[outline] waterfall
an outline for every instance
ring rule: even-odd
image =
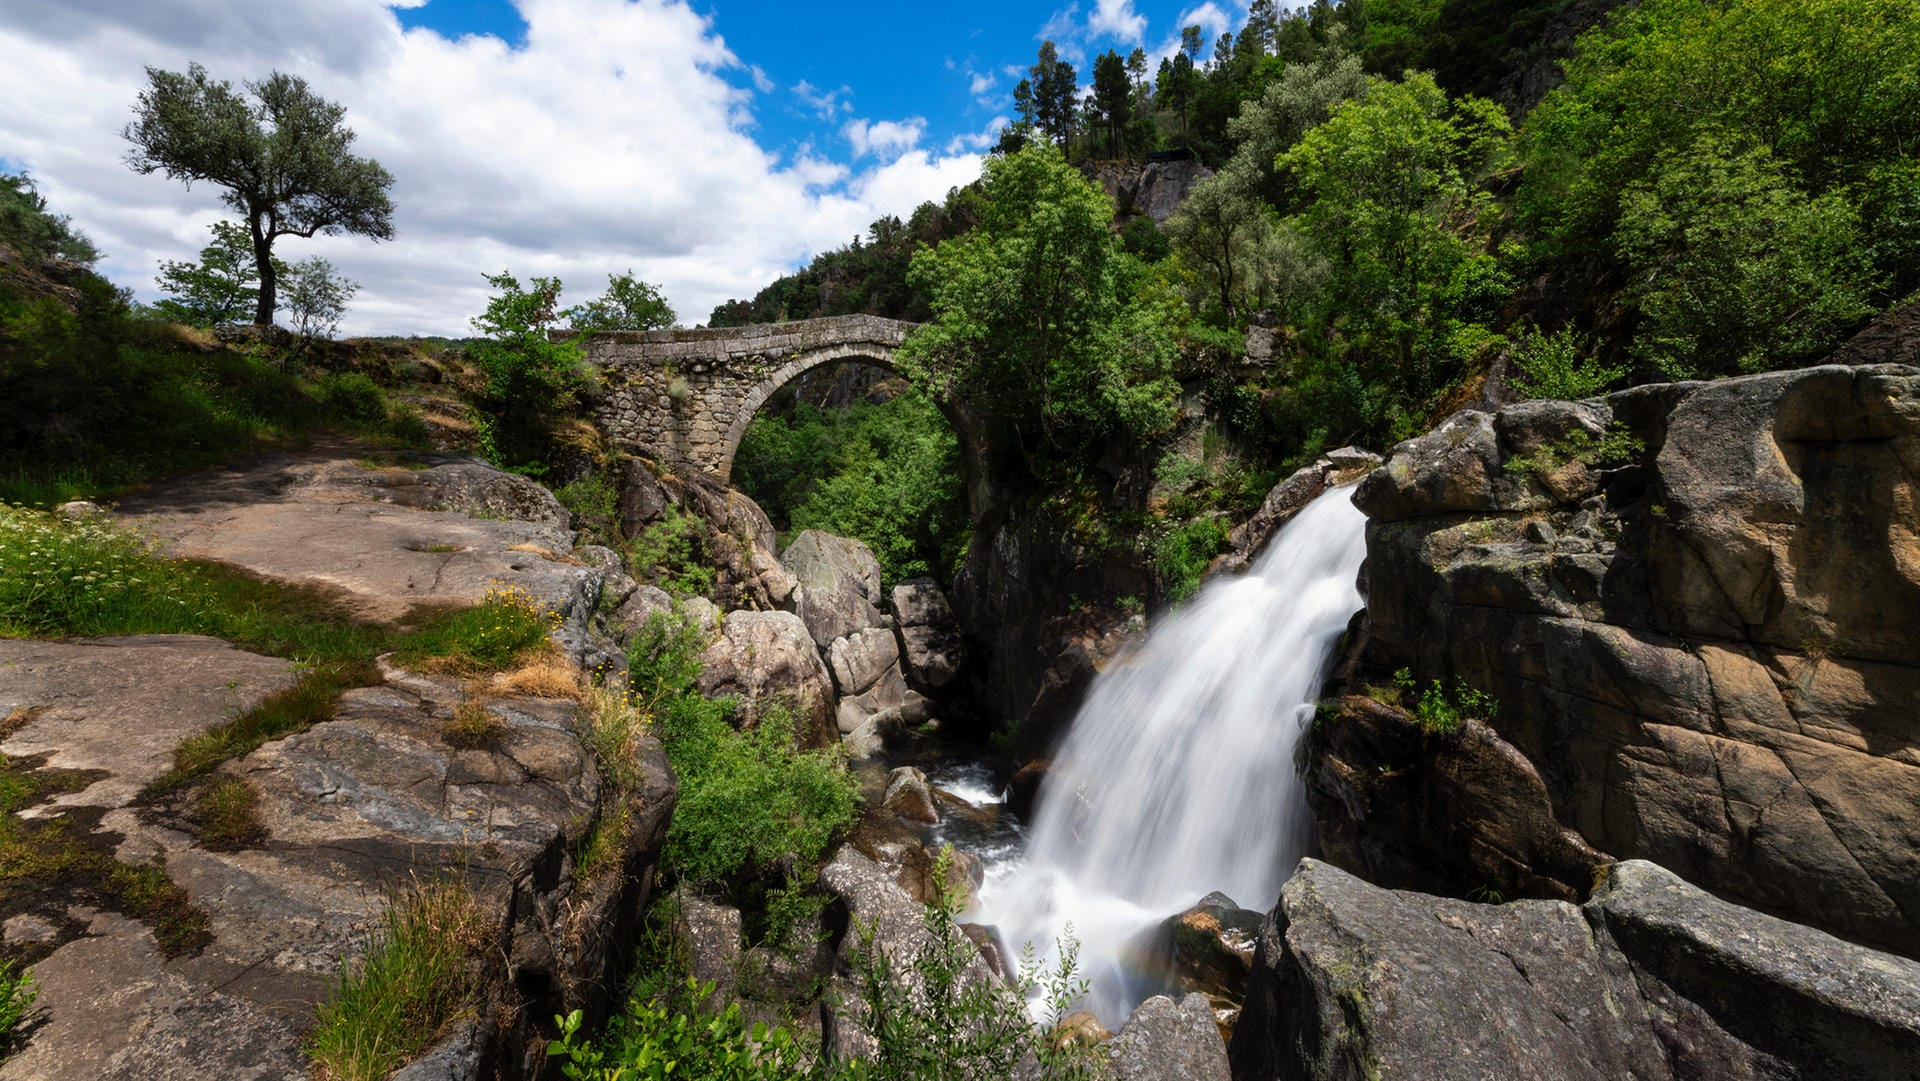
[[[1109,1027],[1118,1027],[1139,996],[1117,964],[1125,940],[1218,889],[1246,908],[1265,910],[1311,841],[1311,825],[1294,760],[1340,635],[1362,603],[1357,587],[1366,523],[1344,487],[1320,496],[1282,529],[1246,575],[1212,581],[1186,606],[1155,626],[1139,650],[1099,675],[1070,727],[1040,791],[1025,858],[991,873],[970,918],[997,925],[1017,952],[1027,942],[1047,962],[1070,923],[1081,948],[1081,973],[1095,982],[1089,1005]]]

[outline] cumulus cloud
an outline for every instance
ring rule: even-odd
[[[895,157],[917,146],[925,131],[927,121],[920,117],[913,117],[903,121],[865,121],[858,119],[850,120],[842,129],[842,133],[852,146],[856,159],[872,154],[878,157]]]
[[[1095,9],[1089,14],[1087,22],[1089,31],[1094,34],[1113,38],[1130,43],[1137,43],[1141,41],[1147,25],[1146,17],[1136,13],[1131,0],[1098,0]]]
[[[945,147],[945,153],[952,156],[983,153],[995,145],[1002,130],[1011,122],[1006,115],[998,115],[988,122],[984,128],[977,132],[958,135],[951,139]]]
[[[1149,55],[1150,67],[1156,67],[1161,60],[1170,59],[1182,48],[1181,29],[1188,26],[1200,25],[1207,46],[1195,60],[1195,64],[1205,64],[1212,55],[1212,42],[1221,34],[1232,28],[1233,18],[1212,0],[1206,1],[1181,13],[1169,37]]]
[[[462,333],[487,296],[482,271],[559,275],[575,300],[600,291],[608,273],[631,269],[663,286],[684,322],[700,322],[720,300],[748,294],[813,253],[845,242],[882,214],[901,214],[979,175],[977,155],[916,149],[925,124],[883,122],[862,129],[872,161],[852,168],[803,148],[784,159],[759,146],[747,131],[755,91],[727,81],[762,81],[729,50],[707,19],[680,0],[517,0],[527,33],[513,45],[483,35],[448,39],[422,27],[406,31],[381,0],[144,0],[64,0],[60,5],[0,5],[0,99],[32,106],[0,110],[0,148],[35,175],[45,195],[108,252],[102,272],[148,299],[160,260],[190,258],[207,242],[210,223],[226,215],[218,189],[135,174],[120,162],[127,148],[119,134],[144,83],[143,65],[182,71],[192,60],[235,82],[280,70],[301,75],[321,94],[342,104],[359,138],[354,150],[378,160],[395,175],[396,241],[384,245],[353,237],[285,239],[276,251],[288,260],[323,254],[363,287],[342,327],[348,333]],[[808,90],[844,113],[847,90]]]

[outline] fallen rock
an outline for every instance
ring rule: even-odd
[[[678,955],[686,960],[690,975],[702,985],[713,984],[713,990],[703,1000],[703,1008],[712,1012],[720,1011],[735,997],[736,981],[744,951],[741,913],[738,909],[708,901],[682,888],[673,895],[674,914],[670,931]]]
[[[889,671],[897,669],[901,653],[893,632],[883,627],[870,627],[834,640],[827,651],[836,687],[843,697],[859,695],[874,687]]]
[[[745,728],[755,726],[767,708],[780,704],[791,711],[796,746],[809,749],[830,746],[839,736],[834,724],[834,698],[830,676],[800,618],[792,613],[777,611],[737,611],[726,614],[719,633],[702,656],[703,667],[696,686],[706,697],[734,696],[739,704],[734,721]]]
[[[1305,860],[1262,927],[1248,1003],[1230,1049],[1236,1079],[1397,1076],[1448,1079],[1703,1081],[1768,1078],[1846,1081],[1911,1076],[1920,1046],[1920,964],[1842,942],[1826,934],[1721,902],[1653,865],[1634,860],[1616,866],[1585,907],[1549,900],[1491,906],[1380,889],[1317,861]]]
[[[1191,907],[1136,936],[1122,947],[1121,964],[1133,977],[1154,994],[1204,994],[1216,1019],[1236,1016],[1244,1000],[1258,933],[1264,917],[1259,913],[1239,908],[1228,896],[1212,892]]]
[[[881,805],[888,811],[904,819],[931,824],[938,824],[939,816],[932,791],[923,772],[914,767],[901,766],[889,773]]]
[[[1117,1035],[1105,1043],[1116,1081],[1229,1081],[1228,1057],[1206,997],[1195,992],[1178,1001],[1165,996],[1153,996],[1140,1004]]]
[[[956,617],[938,585],[930,578],[909,579],[895,587],[891,596],[902,657],[909,677],[924,687],[937,688],[948,686],[965,666],[967,659],[965,641]]]

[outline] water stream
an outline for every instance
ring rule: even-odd
[[[1081,973],[1094,982],[1088,1006],[1112,1029],[1146,993],[1121,965],[1122,947],[1134,935],[1218,889],[1246,908],[1266,910],[1311,840],[1311,825],[1293,760],[1340,635],[1362,603],[1356,581],[1364,552],[1364,516],[1352,506],[1349,488],[1319,497],[1283,529],[1246,575],[1213,581],[1185,607],[1156,625],[1142,647],[1096,679],[1043,784],[1024,849],[989,861],[988,878],[968,919],[998,926],[1017,954],[1025,942],[1048,962],[1069,928],[1081,947]]]

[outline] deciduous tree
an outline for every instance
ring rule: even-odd
[[[277,72],[237,93],[230,82],[211,79],[203,67],[193,63],[185,74],[147,68],[148,86],[139,96],[135,119],[122,132],[133,145],[126,164],[145,175],[158,171],[190,185],[201,180],[224,188],[223,201],[239,215],[246,226],[259,283],[253,321],[261,326],[271,322],[275,310],[277,277],[272,248],[280,237],[346,233],[378,239],[392,239],[391,175],[375,161],[349,153],[356,134],[343,124],[345,109],[316,95],[302,78]]]

